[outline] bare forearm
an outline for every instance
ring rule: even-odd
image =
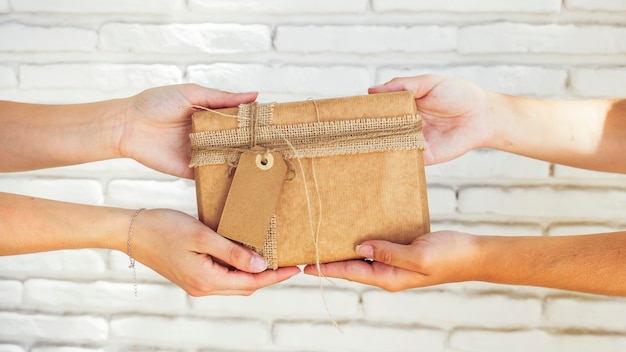
[[[626,173],[626,159],[614,157],[626,154],[626,100],[604,99],[581,101],[551,101],[509,96],[490,92],[493,119],[495,127],[493,135],[487,146],[498,149],[534,158],[566,165],[594,170]]]
[[[111,100],[97,103],[66,105],[51,105],[31,104],[0,101],[0,139],[2,143],[0,150],[0,172],[21,171],[82,163],[118,157],[115,142],[122,128],[119,114],[123,113],[124,100]]]
[[[546,237],[509,237],[479,236],[481,261],[478,280],[497,283],[538,286],[601,294],[626,296],[626,277],[623,272],[626,267],[626,232],[589,235]]]
[[[124,251],[124,246],[126,234],[133,211],[122,209],[75,204],[48,200],[4,193],[0,193],[0,250],[0,255],[6,255],[30,253],[63,249],[88,248],[106,248]]]

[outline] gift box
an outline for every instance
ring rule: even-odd
[[[420,118],[411,92],[396,92],[343,98],[267,104],[254,103],[228,109],[199,111],[193,114],[191,141],[192,156],[190,166],[195,167],[195,174],[199,219],[219,234],[251,247],[266,258],[270,268],[356,259],[355,246],[365,240],[382,239],[405,244],[412,242],[416,237],[429,231],[429,215],[422,153],[425,147]]]

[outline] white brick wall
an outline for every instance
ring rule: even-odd
[[[579,10],[611,11],[626,11],[626,3],[622,1],[618,0],[566,0],[567,7],[572,9]]]
[[[156,0],[148,2],[144,2],[140,0],[110,0],[106,1],[98,0],[86,3],[69,0],[52,0],[43,2],[35,0],[25,0],[23,1],[12,1],[13,10],[17,12],[30,12],[35,13],[39,12],[48,13],[95,14],[132,14],[137,13],[146,14],[166,14],[173,11],[179,11],[183,9],[184,0]]]
[[[148,315],[115,316],[110,323],[110,336],[115,339],[135,341],[149,346],[191,349],[195,347],[214,348],[235,348],[254,351],[262,349],[271,343],[271,327],[268,323],[257,320],[243,319],[229,321],[222,319],[215,320],[204,317],[193,318],[189,317],[178,317],[174,318]]]
[[[468,26],[459,30],[459,43],[458,48],[459,52],[464,54],[495,53],[533,53],[584,54],[588,53],[621,54],[626,53],[626,28],[610,26],[572,25],[549,24],[543,25],[538,25],[511,23],[497,23],[482,25]]]
[[[0,42],[0,49],[4,52],[43,52],[70,51],[89,52],[95,50],[97,43],[97,34],[91,30],[68,26],[60,26],[55,28],[17,23],[8,22],[0,25],[0,35],[3,39]],[[58,38],[65,38],[59,41]],[[14,39],[19,37],[19,41]]]
[[[475,297],[464,294],[436,291],[412,292],[404,292],[392,295],[385,292],[374,291],[363,294],[363,305],[366,316],[376,321],[414,323],[420,323],[441,328],[450,328],[456,325],[477,325],[485,327],[516,328],[532,326],[540,321],[542,308],[540,299],[534,298],[514,298],[503,295],[494,295],[485,294]]]
[[[336,14],[347,13],[360,14],[365,12],[368,6],[368,0],[347,0],[338,2],[333,0],[269,0],[265,1],[245,0],[234,2],[227,0],[189,0],[189,6],[192,11],[205,12],[230,13],[240,13],[285,14]]]
[[[573,99],[626,95],[626,2],[622,0],[462,0],[440,1],[412,0],[151,0],[0,0],[0,99],[57,103],[80,102],[125,96],[153,86],[191,82],[226,90],[260,92],[259,101],[281,101],[364,94],[367,87],[397,76],[437,73],[464,78],[493,91],[544,98]],[[583,351],[626,351],[626,300],[545,289],[480,283],[458,283],[394,294],[341,280],[325,283],[325,299],[343,334],[332,325],[322,299],[317,278],[301,276],[246,297],[192,297],[143,265],[138,265],[139,298],[134,298],[132,278],[125,253],[87,249],[0,257],[0,352],[205,351]],[[433,230],[451,229],[481,234],[551,236],[624,230],[626,226],[626,176],[580,170],[490,150],[476,150],[448,163],[426,168]],[[194,184],[152,171],[131,160],[121,159],[46,170],[0,175],[0,190],[81,203],[130,207],[171,207],[195,215]]]
[[[387,53],[400,52],[404,53],[427,52],[446,52],[453,51],[456,47],[456,27],[448,26],[414,26],[410,27],[394,26],[363,26],[355,25],[347,26],[277,26],[275,40],[275,49],[280,52],[298,52],[302,53],[323,52],[360,53]],[[302,38],[310,38],[303,41]]]
[[[559,11],[562,2],[558,0],[533,0],[522,3],[512,1],[484,0],[457,0],[437,2],[422,0],[409,1],[405,0],[373,0],[372,5],[375,10],[382,11],[413,11],[417,12],[430,11],[461,12],[466,12],[470,13],[479,12],[503,12],[501,13],[514,12],[543,13],[551,13]]]
[[[271,44],[270,27],[263,25],[215,24],[177,24],[157,25],[135,24],[112,23],[103,25],[100,31],[100,48],[104,50],[128,52],[133,53],[151,53],[155,54],[168,53],[182,54],[196,52],[212,54],[239,53],[250,53],[267,51]]]

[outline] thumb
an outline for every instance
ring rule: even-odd
[[[414,261],[415,259],[411,246],[407,245],[399,244],[387,241],[382,241],[366,241],[356,247],[357,254],[361,256],[388,265],[411,270],[415,265]]]
[[[397,92],[401,91],[410,90],[401,83],[403,82],[397,82],[398,78],[392,80],[381,85],[379,85],[368,88],[368,93],[371,94],[391,92]]]
[[[205,106],[212,109],[235,107],[239,105],[254,102],[258,96],[258,92],[235,93],[205,88],[206,89],[200,99],[199,103],[193,102],[197,105]]]
[[[411,77],[398,77],[391,80],[382,85],[369,88],[368,90],[369,94],[386,92],[405,91],[409,91],[413,93],[415,99],[420,99],[429,94],[432,89],[445,78],[441,76],[428,74],[429,75],[423,75]]]
[[[225,264],[246,272],[253,273],[258,273],[267,269],[267,263],[264,258],[250,249],[236,243],[209,230],[203,240],[195,252],[208,254],[222,263],[219,264]]]

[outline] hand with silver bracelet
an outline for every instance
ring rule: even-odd
[[[108,248],[131,254],[130,261],[137,260],[150,267],[194,296],[214,294],[249,294],[260,288],[285,280],[301,271],[295,267],[267,270],[265,260],[257,254],[220,236],[193,217],[178,211],[163,209],[145,210],[138,214],[136,210],[68,203],[5,193],[0,193],[0,255],[9,255],[78,248]],[[230,107],[253,101],[257,93],[234,94],[186,84],[150,89],[132,97],[85,104],[49,105],[0,101],[0,172],[25,171],[123,157],[132,158],[149,167],[175,176],[193,178],[193,170],[187,167],[189,160],[188,134],[191,130],[192,105],[199,105],[214,108]],[[226,263],[237,270],[221,265],[218,261]]]

